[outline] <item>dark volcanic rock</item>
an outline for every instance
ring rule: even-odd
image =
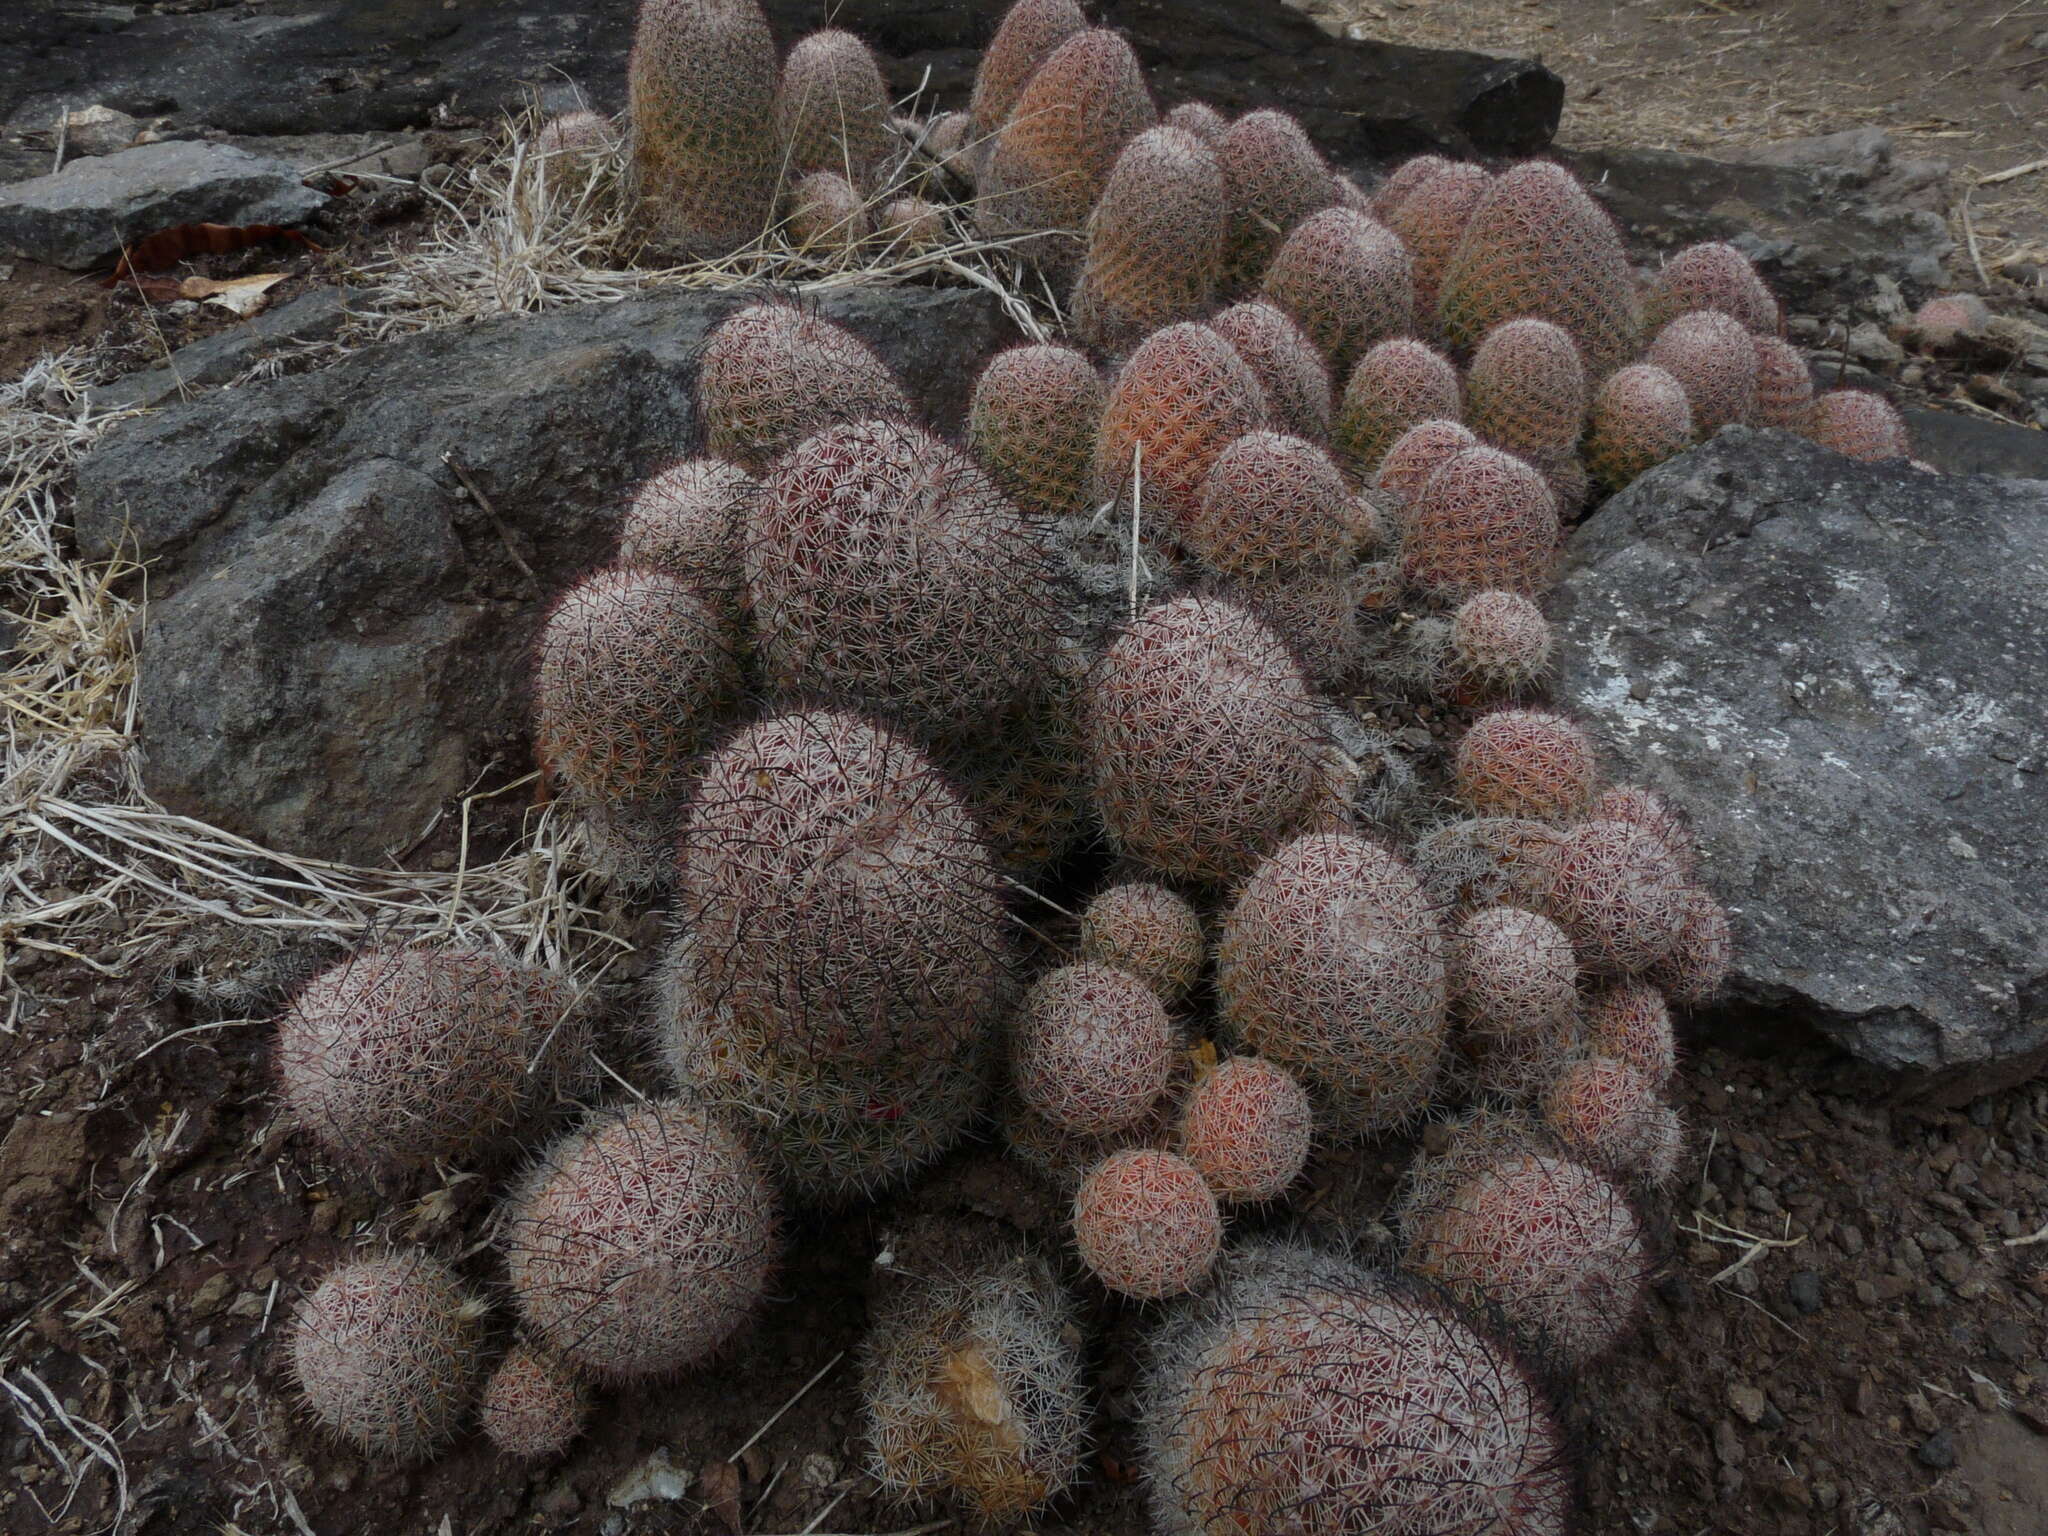
[[[449,8],[439,0],[277,0],[260,8],[135,17],[113,7],[35,7],[0,19],[0,119],[17,128],[48,126],[62,106],[95,101],[142,116],[168,114],[174,123],[261,135],[422,126],[439,107],[475,117],[519,101],[523,85],[572,81],[605,111],[620,107],[636,0],[542,0]],[[1564,85],[1554,73],[1532,61],[1335,39],[1277,0],[1107,0],[1098,19],[1127,32],[1167,102],[1199,94],[1231,110],[1276,105],[1297,111],[1327,149],[1341,158],[1390,155],[1437,147],[1492,153],[1532,153],[1550,142],[1561,111]],[[846,0],[831,16],[886,53],[892,87],[907,92],[927,76],[940,103],[964,107],[975,61],[1005,8],[1002,0]],[[824,23],[824,10],[807,0],[767,0],[782,44]]]
[[[610,557],[622,497],[653,468],[696,447],[691,361],[710,327],[742,302],[731,296],[671,295],[492,321],[374,347],[322,372],[216,393],[115,428],[81,467],[75,525],[82,550],[101,557],[122,542],[152,565],[139,697],[149,787],[169,806],[290,851],[374,861],[410,841],[488,755],[519,737],[526,657],[546,599],[571,576]],[[876,289],[831,297],[820,307],[869,340],[943,429],[956,429],[977,363],[1005,337],[995,303],[980,292]],[[443,455],[453,452],[488,497],[495,520],[466,495]]]
[[[1901,464],[1861,465],[1782,434],[1732,428],[1618,494],[1576,532],[1556,609],[1564,657],[1559,697],[1593,721],[1611,749],[1614,777],[1670,792],[1697,817],[1707,879],[1732,910],[1738,947],[1730,1003],[1795,1011],[1866,1063],[1915,1074],[1908,1087],[1960,1096],[2033,1074],[2048,1058],[2048,537],[2048,482],[1925,475]]]

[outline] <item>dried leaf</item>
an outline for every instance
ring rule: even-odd
[[[706,1464],[699,1472],[697,1484],[698,1497],[714,1511],[733,1536],[742,1536],[741,1477],[739,1468],[729,1461],[716,1460]]]
[[[184,279],[179,285],[179,297],[214,303],[244,317],[252,315],[266,306],[268,290],[284,280],[288,274],[275,273],[224,279],[213,279],[195,275]]]
[[[976,1346],[970,1345],[949,1355],[939,1370],[936,1390],[941,1400],[986,1424],[1001,1425],[1007,1421],[1011,1411],[1007,1396],[986,1355]]]
[[[1193,1073],[1194,1085],[1199,1086],[1215,1071],[1219,1063],[1218,1049],[1213,1039],[1206,1037],[1187,1053]]]

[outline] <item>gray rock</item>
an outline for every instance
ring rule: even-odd
[[[1977,474],[2048,481],[2048,434],[2019,424],[1908,405],[1903,409],[1915,455],[1946,474]]]
[[[2041,835],[2048,782],[2048,482],[1929,476],[1898,465],[1858,464],[1783,434],[1731,428],[1616,495],[1575,533],[1556,608],[1563,660],[1559,694],[1605,736],[1616,780],[1646,783],[1681,800],[1698,819],[1705,877],[1731,909],[1737,946],[1729,1019],[1781,1030],[1786,1009],[1864,1062],[1910,1075],[1898,1087],[1954,1099],[2035,1073],[2048,1058],[2048,854]]]
[[[657,465],[691,452],[699,436],[691,382],[694,357],[710,327],[743,302],[732,295],[670,295],[493,321],[376,346],[319,372],[217,392],[117,426],[81,466],[75,524],[81,549],[103,556],[123,540],[150,565],[150,615],[142,642],[139,700],[148,786],[169,806],[293,852],[374,861],[407,844],[491,755],[522,759],[526,658],[547,598],[572,576],[610,557],[622,498]],[[980,291],[866,290],[827,297],[820,307],[874,344],[943,431],[957,428],[978,361],[1004,338],[997,305]],[[454,452],[490,500],[496,521],[467,496],[442,454]]]
[[[77,271],[114,261],[123,247],[164,229],[190,223],[298,225],[325,206],[326,196],[303,185],[298,172],[286,163],[220,144],[176,140],[144,145],[102,157],[83,158],[67,163],[61,171],[0,188],[0,247],[26,258]]]
[[[104,409],[160,406],[208,387],[230,383],[289,346],[333,338],[346,320],[346,293],[337,288],[317,288],[232,327],[173,351],[163,367],[125,375],[90,391],[95,405]]]
[[[1904,361],[1905,353],[1903,347],[1886,335],[1882,327],[1875,322],[1866,321],[1852,328],[1847,340],[1847,349],[1850,356],[1868,363],[1896,365]]]

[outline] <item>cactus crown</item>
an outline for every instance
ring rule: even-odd
[[[890,143],[886,125],[890,101],[875,57],[860,39],[842,29],[825,29],[800,38],[785,59],[775,106],[778,135],[789,176],[818,171],[834,172],[857,187],[865,188],[882,169]]]
[[[1217,151],[1231,204],[1225,281],[1233,288],[1247,288],[1257,283],[1287,235],[1304,219],[1336,202],[1336,190],[1327,165],[1296,119],[1282,111],[1264,109],[1245,114],[1229,126],[1218,142]]]
[[[1208,321],[1210,328],[1229,342],[1260,383],[1266,402],[1271,426],[1315,441],[1329,434],[1332,414],[1332,387],[1328,366],[1318,350],[1286,312],[1264,301],[1247,301],[1232,306]]]
[[[1409,256],[1397,236],[1355,208],[1335,207],[1311,215],[1296,226],[1274,256],[1262,282],[1261,295],[1291,314],[1329,360],[1334,376],[1344,378],[1373,344],[1411,329],[1413,318],[1413,279]]]
[[[1030,78],[1061,45],[1087,28],[1087,22],[1075,0],[1019,0],[1006,11],[978,67],[968,113],[970,139],[988,141],[1009,119]]]
[[[1360,481],[1369,479],[1398,439],[1411,427],[1425,421],[1458,419],[1462,412],[1462,392],[1456,371],[1446,358],[1417,340],[1400,337],[1383,341],[1364,354],[1348,378],[1333,431],[1334,446],[1349,473]]]
[[[1645,330],[1653,333],[1679,316],[1699,309],[1726,313],[1758,337],[1782,336],[1784,327],[1780,306],[1747,257],[1733,246],[1722,242],[1709,242],[1686,247],[1664,264],[1650,281],[1643,302]]]
[[[907,419],[914,414],[898,380],[867,345],[846,328],[793,304],[774,302],[751,305],[728,318],[709,337],[699,365],[698,394],[710,451],[757,475],[806,436],[834,422],[880,418]]]
[[[1125,145],[1089,218],[1086,255],[1073,306],[1076,332],[1099,350],[1119,353],[1162,325],[1204,317],[1214,305],[1223,259],[1226,203],[1222,175],[1210,145],[1182,129],[1166,126],[1147,130]]]

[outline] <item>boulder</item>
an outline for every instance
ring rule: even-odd
[[[1858,464],[1781,433],[1735,428],[1640,478],[1576,530],[1555,610],[1563,658],[1558,696],[1604,736],[1615,780],[1647,784],[1680,800],[1696,817],[1706,879],[1732,911],[1737,950],[1728,1003],[1731,1020],[1782,1031],[1787,1009],[1864,1063],[1906,1074],[1902,1087],[1954,1098],[2029,1076],[2048,1060],[2048,480],[1932,476],[1896,463]]]
[[[190,223],[298,225],[325,207],[327,196],[304,185],[298,171],[282,161],[223,144],[165,140],[103,156],[72,159],[59,172],[0,187],[0,248],[31,260],[78,271],[114,262],[124,248],[160,231]]]
[[[710,328],[744,301],[732,295],[667,295],[494,320],[375,346],[320,372],[214,392],[115,427],[80,467],[75,522],[81,550],[101,557],[120,547],[150,563],[148,620],[141,644],[139,706],[148,787],[166,805],[292,853],[376,862],[408,844],[490,756],[520,759],[527,655],[546,602],[570,577],[609,558],[623,499],[654,467],[694,451],[700,436],[691,383],[693,359]],[[957,430],[978,361],[1007,337],[996,301],[978,290],[863,289],[822,299],[822,312],[849,325],[894,366],[940,430]],[[489,503],[480,507],[443,455],[453,454]]]

